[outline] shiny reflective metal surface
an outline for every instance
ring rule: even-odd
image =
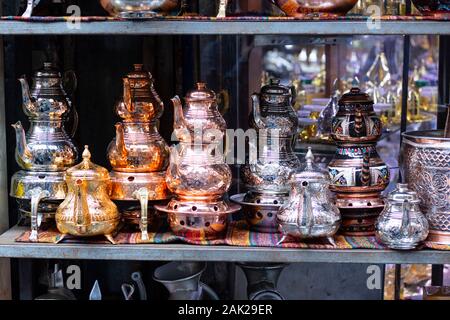
[[[149,201],[160,200],[167,199],[170,195],[165,182],[165,172],[134,173],[118,172],[114,171],[110,172],[111,184],[110,198],[113,200],[130,201],[136,201],[135,193],[142,188],[147,188],[149,191]]]
[[[408,185],[399,183],[394,191],[389,194],[386,201],[386,205],[379,217],[376,224],[376,234],[379,240],[390,248],[394,249],[407,250],[416,248],[419,244],[427,238],[428,232],[428,221],[420,210],[419,205],[420,201],[417,196],[417,193],[408,189]]]
[[[284,300],[283,296],[281,294],[277,289],[277,285],[280,274],[287,265],[288,264],[264,263],[236,263],[244,272],[247,280],[247,291],[248,299],[254,301]]]
[[[247,222],[254,231],[266,233],[278,233],[278,224],[276,220],[277,214],[281,205],[289,198],[286,194],[284,197],[275,196],[277,197],[271,197],[266,194],[262,195],[258,195],[250,194],[252,198],[248,198],[249,193],[243,193],[230,196],[230,200],[241,205],[242,207],[242,213]]]
[[[297,17],[307,13],[331,13],[339,15],[344,15],[354,7],[358,0],[272,0],[277,6],[289,16]]]
[[[178,198],[191,200],[194,199],[217,199],[227,192],[231,184],[232,176],[231,169],[225,162],[224,155],[220,152],[215,153],[214,145],[193,145],[189,143],[180,143],[176,146],[171,147],[171,160],[166,175],[167,186],[172,193],[176,194]]]
[[[110,186],[110,179],[108,171],[104,168],[94,164],[90,160],[91,155],[86,145],[82,162],[66,171],[65,179],[68,187],[68,192],[66,198],[57,210],[55,218],[59,231],[64,234],[70,234],[76,236],[85,237],[101,235],[105,235],[109,241],[113,243],[112,234],[116,229],[119,223],[120,216],[116,206],[110,199],[108,193],[108,189]]]
[[[340,224],[340,216],[339,209],[335,206],[333,198],[329,190],[329,186],[331,182],[327,173],[322,171],[314,163],[314,157],[310,147],[305,158],[306,162],[306,166],[298,173],[294,174],[291,178],[291,189],[289,199],[281,207],[277,215],[277,220],[281,231],[285,237],[290,236],[296,238],[309,238],[332,237],[337,231]]]
[[[347,235],[373,235],[375,231],[375,222],[384,205],[380,193],[387,187],[390,177],[389,169],[379,156],[376,149],[376,144],[382,132],[382,123],[374,112],[372,99],[358,88],[354,87],[342,96],[338,103],[339,107],[337,114],[333,119],[332,128],[332,137],[337,146],[335,156],[328,166],[331,182],[330,189],[336,193],[336,204],[340,211],[342,217],[341,232]]]
[[[20,121],[12,125],[15,130],[16,138],[16,149],[15,154],[17,163],[25,170],[34,171],[63,171],[74,164],[77,158],[77,150],[66,131],[64,127],[64,123],[71,112],[72,104],[63,87],[63,78],[59,72],[52,63],[44,63],[44,67],[35,73],[31,90],[29,87],[27,80],[23,77],[19,79],[22,87],[23,105],[23,109],[30,122],[29,129],[26,134]],[[76,79],[73,73],[69,73],[72,77],[73,87],[71,91],[75,91]],[[72,130],[72,134],[75,132],[77,124],[77,115],[74,109],[75,125]]]
[[[419,131],[415,132],[407,132],[403,134],[402,147],[402,156],[401,163],[403,176],[409,187],[417,193],[420,200],[421,200],[420,207],[425,214],[428,220],[430,229],[429,234],[428,241],[445,244],[450,244],[450,138],[443,138],[443,131]]]
[[[206,268],[206,262],[171,262],[155,269],[152,279],[164,285],[170,293],[169,300],[219,300],[219,298],[215,292],[208,286],[200,281],[202,274]]]
[[[196,88],[190,91],[185,98],[186,105],[183,109],[181,102],[178,97],[172,99],[174,106],[174,134],[181,141],[178,145],[172,146],[169,166],[166,173],[166,179],[167,187],[175,196],[167,206],[155,205],[159,211],[167,213],[168,220],[174,233],[195,241],[210,240],[224,237],[230,214],[240,210],[240,206],[223,200],[224,195],[230,187],[232,179],[230,167],[226,164],[223,149],[221,148],[226,128],[226,123],[218,110],[216,94],[207,88],[206,83],[197,83]]]
[[[175,96],[172,101],[174,108],[174,133],[177,139],[182,142],[195,143],[207,143],[217,141],[221,141],[224,136],[227,127],[224,119],[220,113],[218,108],[217,99],[215,92],[207,88],[207,84],[199,81],[194,89],[188,92],[185,98],[185,106],[183,106],[179,97]]]
[[[176,9],[179,5],[179,0],[99,0],[104,9],[112,15],[117,15],[123,18],[129,18],[133,19],[144,18],[149,18],[161,13],[166,13]]]
[[[432,15],[438,13],[449,13],[450,11],[450,2],[447,0],[411,0],[414,5],[422,14],[427,15]]]

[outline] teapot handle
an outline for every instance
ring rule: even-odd
[[[69,96],[73,96],[78,86],[78,81],[75,73],[73,70],[69,70],[64,73],[64,78],[63,83],[64,81],[64,87],[66,92]]]
[[[75,135],[78,128],[79,122],[79,115],[75,107],[73,107],[73,123],[70,135],[72,139]]]
[[[218,105],[219,109],[219,112],[223,117],[229,109],[229,103],[230,99],[229,94],[227,90],[221,90],[218,95],[220,98],[220,102],[222,102]]]
[[[402,220],[401,224],[400,233],[401,235],[406,236],[409,234],[410,218],[410,204],[408,200],[406,198],[402,204]]]

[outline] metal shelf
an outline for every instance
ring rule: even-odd
[[[33,22],[0,20],[0,35],[48,35],[52,34],[79,35],[87,34],[96,35],[106,34],[111,35],[184,35],[192,34],[201,35],[264,35],[273,34],[296,35],[386,35],[419,34],[450,35],[450,22],[444,21],[381,21],[378,28],[369,28],[367,21],[299,21],[295,20],[287,21],[246,21],[238,20],[188,20],[184,21],[176,20],[117,21],[103,21],[81,22],[79,28],[69,28],[67,22]]]
[[[405,264],[419,263],[426,264],[450,264],[450,251],[425,250],[404,252],[388,250],[368,250],[364,249],[344,250],[285,249],[276,248],[217,246],[197,246],[181,244],[135,245],[85,244],[52,244],[30,243],[18,243],[13,241],[28,228],[16,226],[0,236],[0,257],[12,258],[63,259],[99,260],[123,260],[146,261],[224,261],[235,262],[239,261],[258,262],[284,262],[288,263],[301,262],[344,263]]]

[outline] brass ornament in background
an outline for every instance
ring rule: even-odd
[[[103,235],[112,243],[114,243],[112,235],[116,230],[119,224],[120,216],[117,207],[110,199],[108,193],[111,181],[107,169],[92,163],[90,159],[91,155],[86,145],[82,155],[83,159],[81,163],[67,170],[65,176],[65,180],[67,184],[68,190],[66,197],[57,210],[55,218],[58,230],[63,234],[69,234],[81,237],[87,237]]]

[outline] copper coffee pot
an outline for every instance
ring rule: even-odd
[[[354,87],[339,99],[339,110],[332,123],[332,136],[337,146],[335,156],[328,166],[332,182],[330,188],[337,196],[336,203],[342,215],[341,232],[350,235],[373,235],[375,231],[375,221],[384,207],[384,203],[381,197],[381,193],[387,186],[390,180],[390,174],[389,169],[379,156],[376,149],[376,144],[382,132],[382,122],[374,112],[372,99],[358,88]]]
[[[118,116],[122,118],[122,122],[116,123],[116,137],[110,144],[108,148],[108,157],[113,169],[111,173],[112,186],[110,195],[112,199],[117,201],[134,202],[139,201],[141,208],[135,208],[128,205],[123,209],[123,220],[130,225],[139,224],[142,240],[148,239],[148,226],[152,223],[153,215],[150,215],[153,206],[149,205],[149,201],[153,202],[167,199],[169,195],[165,180],[165,171],[168,165],[170,150],[167,144],[158,132],[159,119],[164,111],[164,106],[154,87],[154,81],[150,72],[144,71],[142,64],[134,64],[134,70],[123,77],[123,97],[117,104],[115,109]]]
[[[176,195],[167,206],[157,205],[157,210],[167,213],[170,225],[174,233],[197,240],[211,240],[224,236],[230,214],[239,210],[241,206],[228,203],[223,197],[230,187],[232,177],[230,168],[225,162],[223,151],[220,147],[226,130],[226,123],[218,109],[216,94],[207,88],[206,83],[197,83],[196,88],[188,93],[185,99],[186,105],[182,107],[181,100],[177,97],[172,99],[174,106],[174,134],[180,141],[177,146],[172,147],[170,163],[166,175],[166,180],[169,190]]]
[[[110,242],[115,243],[111,235],[118,227],[120,216],[116,206],[110,199],[108,195],[108,191],[111,182],[108,171],[106,169],[91,162],[91,155],[86,145],[82,155],[83,159],[81,163],[71,168],[66,171],[65,178],[68,188],[68,192],[66,198],[57,209],[56,218],[57,227],[62,234],[69,234],[81,237],[87,237],[101,235],[105,235]]]

